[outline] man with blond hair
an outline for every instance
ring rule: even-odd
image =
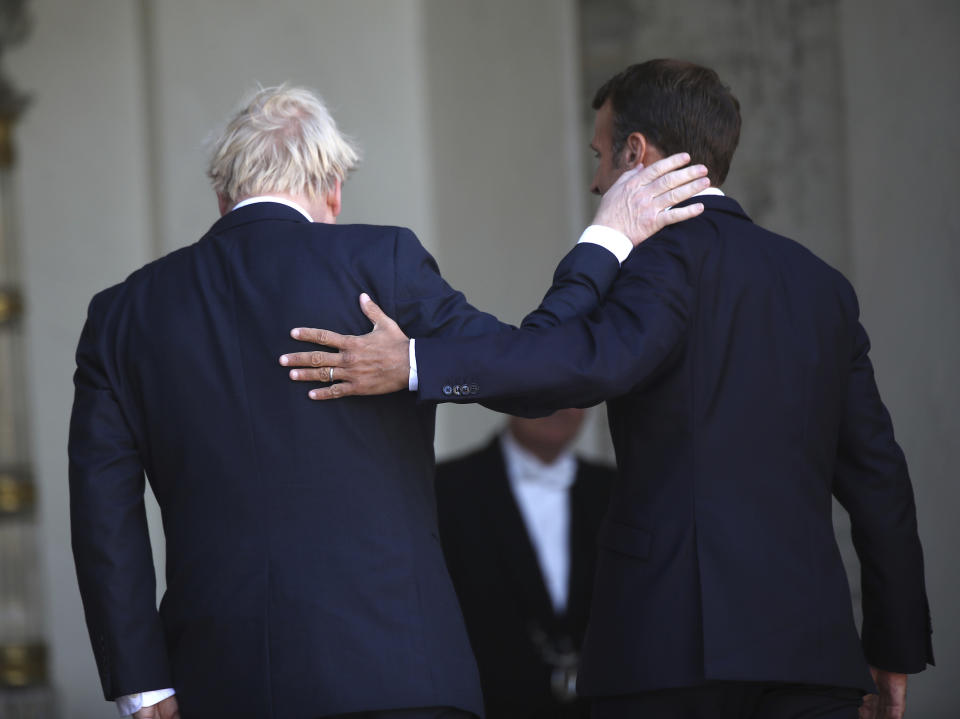
[[[222,216],[198,242],[147,265],[93,299],[79,345],[69,452],[73,548],[86,617],[106,699],[118,699],[121,713],[142,717],[316,718],[345,715],[405,719],[470,717],[483,711],[476,667],[438,541],[432,486],[434,411],[405,392],[317,407],[276,369],[276,357],[301,347],[286,328],[313,324],[356,334],[369,326],[354,297],[368,291],[415,337],[477,336],[507,327],[477,310],[441,279],[434,261],[407,228],[336,225],[343,181],[358,159],[319,99],[307,90],[285,87],[260,90],[232,120],[216,144],[209,171]],[[665,225],[697,214],[699,208],[667,209],[705,187],[705,167],[678,169],[689,159],[681,155],[630,175],[605,197],[596,221],[639,242]],[[603,227],[592,227],[558,267],[554,286],[527,325],[589,311],[619,269]],[[145,472],[161,507],[166,541],[167,591],[157,611],[154,573],[143,502]],[[213,360],[229,357],[228,374]]]

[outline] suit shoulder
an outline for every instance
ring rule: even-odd
[[[136,291],[158,273],[172,266],[180,263],[195,251],[198,243],[194,243],[185,247],[180,248],[146,264],[130,273],[124,280],[107,288],[95,293],[89,304],[88,313],[92,315],[102,313],[121,302],[132,291]]]
[[[593,461],[578,457],[578,471],[583,477],[588,479],[591,483],[595,483],[607,489],[611,488],[617,477],[617,472],[616,468],[610,465]]]
[[[478,480],[482,482],[484,477],[493,471],[497,471],[499,458],[499,445],[494,442],[483,447],[438,463],[436,467],[436,478],[438,489],[442,486],[462,488],[469,485]]]
[[[88,315],[92,317],[103,314],[111,306],[112,306],[123,293],[125,289],[126,281],[123,281],[95,293],[91,299],[88,306]]]
[[[577,458],[581,471],[587,472],[608,478],[612,480],[617,476],[617,469],[613,465],[584,458],[578,455]]]
[[[433,261],[432,257],[422,244],[415,233],[408,227],[383,225],[353,224],[351,225],[337,225],[331,230],[343,243],[350,246],[350,250],[381,265],[391,260],[398,269],[413,267],[425,261]]]
[[[483,454],[482,450],[477,450],[448,459],[437,463],[436,468],[436,477],[438,482],[449,482],[462,480],[466,474],[471,474],[473,470],[481,459]]]
[[[327,226],[328,231],[332,231],[342,236],[357,239],[390,242],[401,244],[420,244],[416,235],[410,228],[399,226],[379,225],[356,223],[350,224]],[[314,223],[313,227],[317,227],[318,223]]]
[[[856,294],[851,283],[841,271],[831,265],[807,247],[798,241],[765,229],[757,227],[765,236],[765,241],[776,245],[789,255],[792,263],[812,274],[821,286],[827,284],[840,296],[849,303],[856,304]]]

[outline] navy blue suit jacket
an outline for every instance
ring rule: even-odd
[[[433,493],[435,407],[419,405],[409,392],[328,403],[313,403],[278,363],[278,355],[305,348],[288,336],[292,326],[320,326],[351,334],[370,329],[356,299],[365,290],[412,336],[476,335],[504,330],[494,317],[477,311],[441,279],[435,263],[408,229],[310,224],[294,209],[267,202],[229,212],[198,242],[152,263],[93,299],[79,345],[69,451],[73,548],[86,616],[106,698],[167,687],[176,688],[183,716],[306,717],[381,709],[450,705],[481,714],[482,701],[473,657],[438,540]],[[618,271],[605,249],[578,246],[559,266],[555,288],[529,322],[549,325],[590,309]],[[167,590],[158,613],[143,500],[144,471],[161,506],[167,553]]]
[[[665,230],[633,251],[602,306],[582,319],[473,339],[416,341],[421,399],[446,400],[449,386],[472,384],[480,390],[468,400],[496,401],[501,408],[532,413],[561,406],[588,405],[606,399],[619,472],[610,511],[599,537],[600,552],[592,618],[583,653],[580,693],[602,695],[693,685],[709,680],[784,681],[873,688],[866,662],[890,671],[917,672],[932,662],[929,618],[912,490],[904,458],[877,390],[854,291],[841,275],[796,243],[755,226],[733,199],[707,196],[702,216]],[[861,560],[864,620],[861,643],[854,625],[848,585],[831,522],[831,496],[836,496],[850,513],[856,547]]]

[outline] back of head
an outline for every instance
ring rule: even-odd
[[[340,133],[335,122],[320,98],[308,89],[284,85],[259,90],[252,98],[231,120],[215,144],[207,173],[217,194],[234,201],[253,196],[275,193],[304,196],[313,199],[323,196],[332,191],[338,181],[342,182],[358,161],[358,153],[349,140]]]
[[[713,186],[720,186],[725,179],[738,142],[741,124],[739,103],[714,70],[685,61],[666,59],[657,59],[630,66],[606,82],[595,95],[592,105],[596,111],[610,100],[614,116],[613,151],[615,156],[619,154],[631,133],[639,132],[665,156],[680,152],[689,152],[692,162],[706,164]]]

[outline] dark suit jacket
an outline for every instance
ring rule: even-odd
[[[153,262],[93,299],[77,351],[76,394],[69,438],[72,536],[81,594],[106,698],[173,686],[184,716],[303,717],[389,708],[449,705],[480,713],[481,699],[475,665],[438,539],[433,491],[434,407],[419,406],[410,392],[320,404],[307,400],[305,386],[290,381],[278,355],[305,347],[288,336],[292,326],[320,326],[351,334],[369,330],[356,298],[366,290],[413,336],[473,335],[502,329],[494,317],[478,312],[440,278],[436,265],[410,231],[398,228],[312,224],[283,204],[262,203],[235,210],[222,217],[199,242]],[[603,249],[578,246],[558,268],[558,283],[531,322],[554,322],[597,303],[598,289],[615,275]],[[143,500],[144,470],[161,507],[167,548],[167,589],[158,614]]]
[[[755,226],[735,201],[724,197],[700,197],[708,209],[701,217],[666,229],[633,251],[601,309],[553,328],[531,328],[480,339],[417,341],[421,399],[445,400],[444,386],[465,382],[481,388],[475,397],[516,411],[589,404],[607,398],[611,431],[620,470],[608,518],[600,534],[601,549],[591,624],[585,644],[580,685],[582,694],[604,695],[697,684],[709,680],[785,681],[872,688],[866,662],[888,670],[916,673],[932,662],[929,617],[913,496],[905,461],[878,393],[853,288],[842,276],[800,245]],[[831,494],[849,510],[862,569],[864,622],[861,645],[853,620],[848,586],[831,523]]]
[[[551,691],[552,666],[545,661],[530,632],[540,630],[555,644],[568,639],[573,650],[580,651],[587,625],[596,561],[596,535],[607,508],[615,470],[578,459],[576,478],[570,490],[570,572],[567,610],[561,617],[555,613],[531,541],[510,485],[499,439],[495,439],[483,449],[438,465],[436,490],[441,542],[478,664],[488,719],[556,719],[589,716],[587,702],[559,703]]]

